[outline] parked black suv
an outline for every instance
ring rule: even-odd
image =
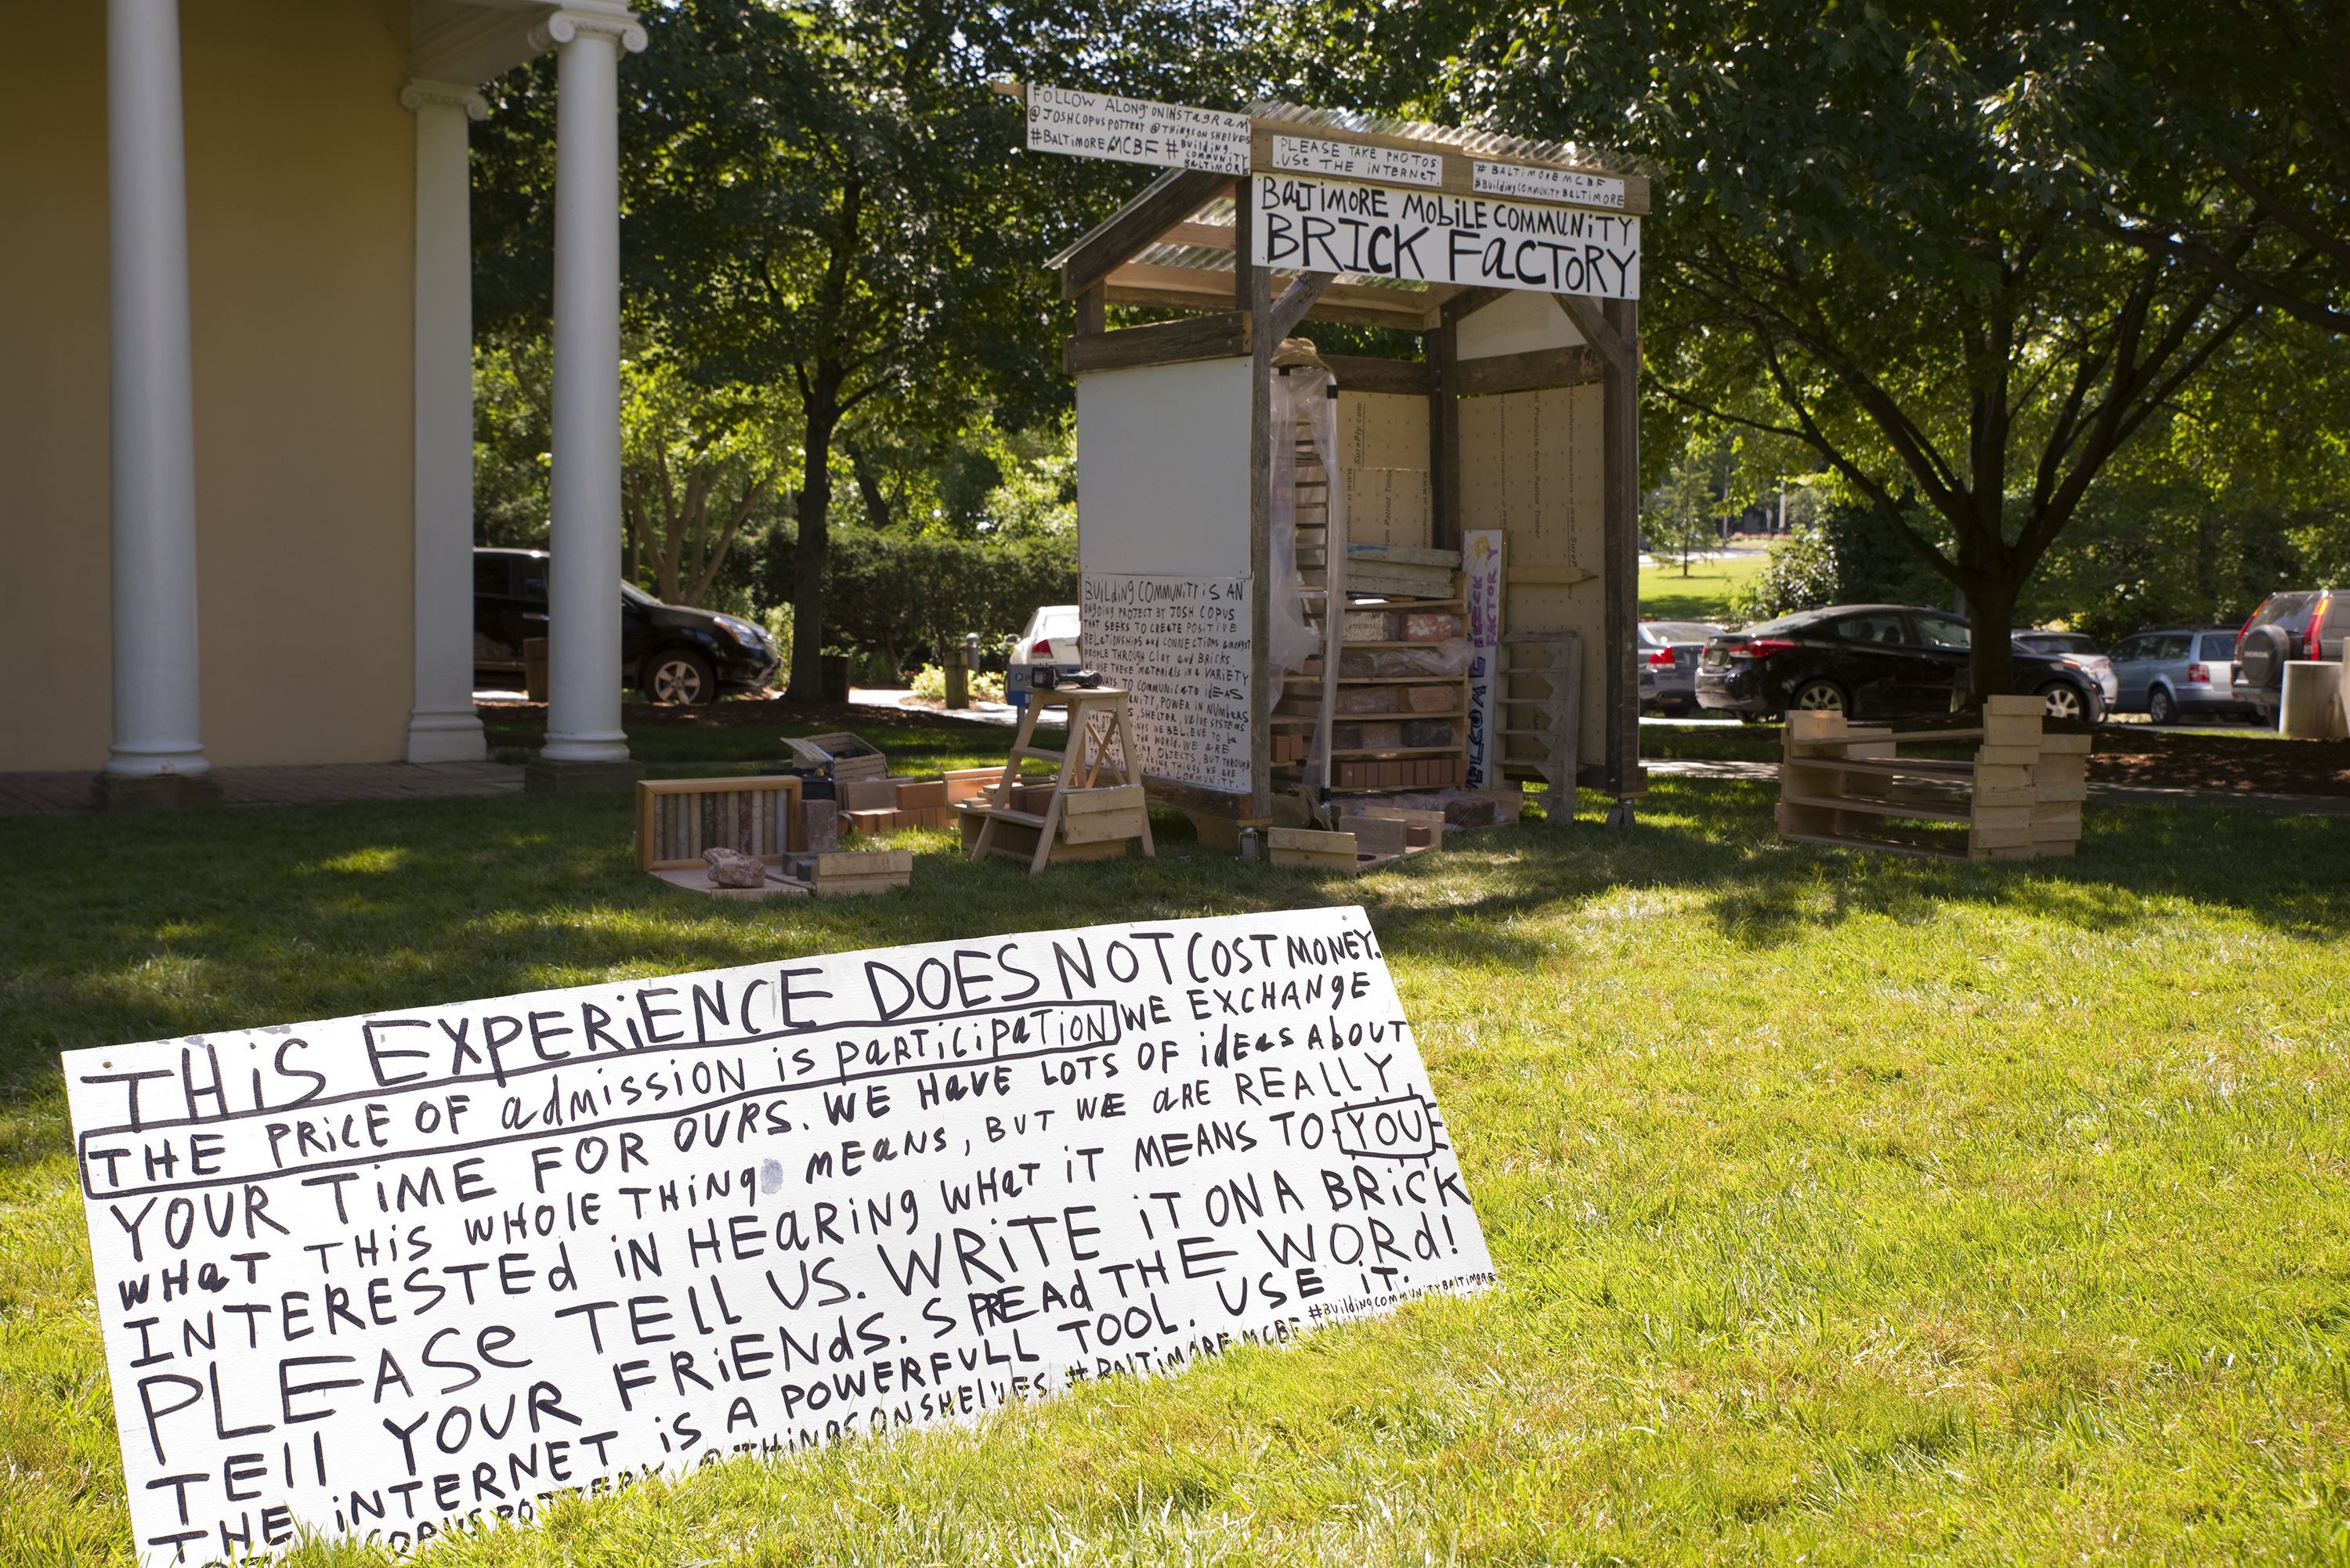
[[[1969,665],[1971,631],[1968,619],[1929,607],[1880,605],[1844,605],[1801,612],[1711,639],[1697,674],[1697,701],[1705,708],[1728,711],[1752,721],[1779,716],[1791,710],[1829,710],[1869,719],[1949,711],[1954,687]],[[2102,720],[2106,697],[2095,676],[2063,659],[2018,648],[2012,654],[2016,690],[2047,698],[2052,716]]]
[[[756,691],[764,688],[780,667],[777,654],[764,630],[733,616],[664,604],[625,582],[621,587],[622,675],[647,701],[705,704],[727,691]],[[478,548],[473,552],[475,577],[474,681],[477,687],[520,686],[525,671],[523,642],[547,633],[547,553],[515,549]]]
[[[2350,638],[2350,593],[2331,589],[2272,593],[2238,633],[2230,695],[2255,714],[2256,721],[2275,726],[2281,708],[2283,666],[2293,660],[2343,660],[2346,636]]]

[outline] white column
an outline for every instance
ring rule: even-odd
[[[625,15],[567,10],[541,24],[540,34],[558,48],[558,73],[549,617],[549,710],[543,759],[552,762],[625,762],[629,754],[621,724],[620,576],[622,534],[619,405],[619,278],[617,65],[619,49],[642,50],[647,36]]]
[[[179,0],[107,0],[110,284],[112,745],[104,773],[129,778],[207,774],[200,722],[192,365]]]
[[[410,763],[478,761],[487,756],[483,727],[473,703],[473,415],[468,121],[486,117],[486,101],[463,86],[415,80],[401,92],[400,102],[416,115],[414,333],[413,694],[405,756]]]

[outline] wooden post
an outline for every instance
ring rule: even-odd
[[[1629,799],[1646,792],[1638,762],[1637,640],[1639,472],[1638,389],[1638,306],[1636,301],[1608,300],[1602,306],[1603,317],[1616,337],[1605,380],[1603,483],[1606,539],[1604,635],[1606,642],[1603,693],[1606,730],[1603,763],[1607,788],[1620,803],[1610,821],[1629,824]]]
[[[1079,293],[1076,300],[1076,331],[1082,335],[1097,335],[1107,330],[1106,315],[1106,281],[1098,281]]]
[[[1261,308],[1253,304],[1252,275],[1254,269],[1252,265],[1253,218],[1248,181],[1243,180],[1232,186],[1232,192],[1234,202],[1234,232],[1235,259],[1234,309],[1245,312]]]
[[[1271,815],[1271,664],[1269,659],[1272,582],[1270,375],[1275,336],[1270,329],[1272,311],[1271,271],[1249,264],[1243,252],[1238,267],[1248,294],[1247,308],[1257,329],[1252,332],[1250,481],[1250,597],[1251,609],[1250,762],[1252,817],[1262,819]]]
[[[1462,532],[1460,452],[1459,372],[1455,313],[1449,303],[1440,310],[1440,325],[1426,334],[1427,354],[1434,373],[1435,387],[1430,400],[1430,427],[1431,544],[1438,549],[1460,550]]]

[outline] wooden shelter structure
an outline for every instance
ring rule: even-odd
[[[1619,822],[1644,790],[1637,747],[1638,219],[1648,210],[1648,182],[1555,144],[1274,103],[1250,113],[1250,175],[1173,168],[1051,261],[1077,317],[1063,357],[1077,388],[1080,548],[1087,659],[1132,695],[1150,798],[1238,826],[1272,823],[1276,793],[1305,796],[1311,812],[1336,811],[1335,795],[1548,778],[1555,822],[1571,817],[1575,784],[1612,794]],[[1419,358],[1323,354],[1284,344],[1305,320],[1358,324],[1419,334]],[[1478,562],[1489,598],[1474,669],[1414,655],[1451,622],[1466,641]],[[1185,314],[1111,330],[1110,306]],[[1303,663],[1284,661],[1302,623],[1315,650]],[[1284,362],[1330,375],[1312,382],[1282,379]],[[1513,637],[1553,645],[1513,662]],[[1461,700],[1435,706],[1448,680]]]

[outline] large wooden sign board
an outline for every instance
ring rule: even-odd
[[[1492,1264],[1418,1050],[1363,911],[1339,909],[972,939],[68,1053],[64,1057],[132,1522],[142,1558],[201,1562],[285,1546],[301,1527],[413,1549],[463,1523],[532,1517],[553,1493],[980,1412],[1115,1373],[1171,1370],[1235,1343],[1263,1343],[1492,1279]]]

